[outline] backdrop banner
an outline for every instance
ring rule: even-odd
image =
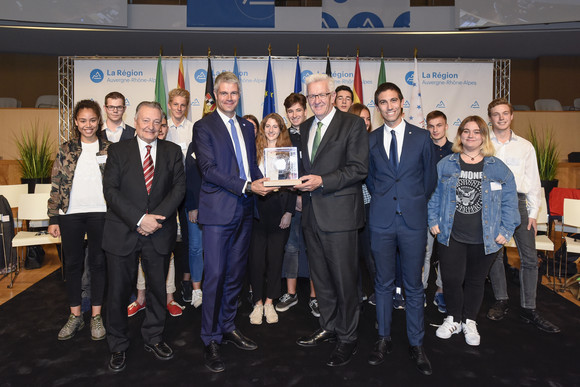
[[[425,117],[431,110],[440,110],[447,115],[449,126],[448,137],[452,140],[462,119],[470,115],[479,115],[487,121],[487,104],[493,99],[493,61],[455,61],[451,62],[424,60],[418,63],[418,77],[414,77],[413,60],[385,60],[386,80],[399,85],[405,98],[404,109],[408,113],[413,79],[419,79]],[[125,94],[127,107],[125,121],[133,126],[135,109],[140,101],[155,99],[155,83],[158,57],[132,59],[120,58],[87,59],[77,57],[74,61],[74,102],[84,99],[93,99],[103,105],[105,95],[113,90]],[[254,114],[258,119],[262,118],[268,56],[260,57],[238,57],[238,66],[242,88],[242,114]],[[194,122],[202,117],[207,67],[207,57],[183,57],[185,87],[191,94],[189,119]],[[286,119],[283,104],[284,99],[293,92],[296,67],[296,57],[272,57],[272,68],[275,104],[278,113]],[[362,76],[364,103],[374,115],[375,109],[374,93],[377,87],[380,58],[360,58],[360,67]],[[331,58],[332,70],[336,85],[353,86],[356,58]],[[166,92],[177,87],[179,58],[162,58],[165,87]],[[313,73],[326,73],[326,58],[300,57],[302,79]],[[233,70],[234,57],[211,58],[214,79],[220,72]]]

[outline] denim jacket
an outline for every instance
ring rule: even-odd
[[[481,214],[485,254],[490,254],[499,250],[503,246],[495,242],[496,237],[501,234],[508,242],[512,237],[515,229],[520,223],[520,215],[518,209],[518,201],[515,180],[511,171],[502,161],[495,157],[484,157],[482,184],[482,207]],[[430,228],[438,224],[440,231],[437,240],[448,247],[456,208],[456,187],[461,171],[458,153],[454,153],[442,159],[437,165],[438,177],[438,185],[428,204],[428,222]]]

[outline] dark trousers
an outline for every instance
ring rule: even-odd
[[[177,209],[178,214],[179,224],[181,231],[181,242],[176,244],[174,251],[174,257],[176,269],[178,269],[178,272],[186,273],[190,273],[189,260],[189,245],[188,216],[187,212],[185,208],[185,199]],[[177,280],[178,283],[181,280]]]
[[[417,230],[409,228],[401,215],[395,215],[395,219],[387,229],[371,227],[371,246],[375,260],[376,268],[376,275],[375,288],[378,329],[379,336],[390,337],[393,306],[393,295],[395,288],[395,278],[397,249],[400,255],[403,283],[406,299],[406,314],[407,334],[410,345],[415,346],[422,345],[424,334],[424,293],[421,276],[427,235],[424,228]]]
[[[81,281],[85,259],[84,241],[87,234],[88,250],[88,260],[91,276],[91,305],[96,306],[102,306],[106,279],[106,268],[105,255],[102,249],[102,242],[105,216],[105,212],[94,212],[65,215],[59,216],[59,223],[61,234],[63,255],[65,259],[65,272],[66,286],[70,307],[81,306]]]
[[[204,284],[202,310],[201,333],[202,340],[206,346],[213,340],[221,344],[223,334],[236,330],[234,319],[237,311],[237,298],[241,289],[246,269],[252,228],[253,210],[253,197],[241,197],[231,223],[226,225],[203,225],[204,267]]]
[[[358,252],[358,230],[339,232],[325,232],[320,229],[310,205],[303,211],[303,229],[306,245],[310,270],[319,305],[321,315],[319,321],[322,328],[328,331],[335,332],[340,342],[356,342],[360,308],[357,282],[359,277]]]
[[[281,277],[284,254],[284,247],[289,238],[290,228],[282,229],[278,227],[276,231],[271,225],[259,220],[254,220],[253,224],[249,258],[249,266],[248,270],[253,294],[253,302],[263,301],[266,298],[275,299],[281,295]],[[266,291],[264,291],[264,280],[266,283]]]
[[[485,279],[492,263],[497,253],[485,254],[484,244],[467,244],[459,242],[450,237],[448,247],[438,243],[438,249],[442,279],[448,313],[452,316],[456,323],[468,319],[475,321],[483,300]]]
[[[120,256],[107,252],[107,259],[109,280],[107,310],[107,338],[109,346],[111,352],[125,351],[129,348],[128,326],[127,305],[137,277],[138,260],[141,256],[141,262],[146,282],[146,301],[145,318],[142,324],[141,331],[145,343],[153,345],[163,341],[163,334],[166,315],[166,279],[168,270],[170,254],[164,255],[158,253],[155,249],[150,237],[139,236],[135,250],[127,256]]]

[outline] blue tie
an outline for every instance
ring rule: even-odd
[[[233,119],[230,119],[229,122],[231,128],[231,132],[234,143],[236,156],[237,161],[239,169],[239,177],[244,180],[247,180],[246,174],[244,169],[242,153],[240,144],[236,128]]]
[[[391,140],[390,147],[389,160],[394,170],[397,170],[398,166],[398,160],[397,141],[395,131],[396,130],[391,130],[392,139]]]

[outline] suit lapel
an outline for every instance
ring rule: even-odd
[[[165,144],[163,140],[157,140],[156,158],[155,163],[154,175],[151,188],[151,192],[154,192],[161,173],[163,172],[161,167],[165,165],[165,158],[166,154],[163,149]]]
[[[300,130],[301,136],[300,135],[302,146],[302,156],[304,167],[306,172],[309,173],[312,166],[310,159],[310,154],[308,146],[309,138],[311,130],[310,129],[314,120],[314,117],[312,117],[306,121],[300,126]]]
[[[327,144],[339,134],[340,128],[341,118],[340,116],[341,112],[336,109],[334,116],[324,134],[317,150],[317,155],[322,154],[324,149]],[[312,163],[316,162],[316,155],[315,157]]]
[[[141,160],[141,156],[138,142],[136,136],[130,140],[132,143],[129,149],[129,165],[137,165],[137,172],[135,173],[137,177],[137,181],[139,181],[142,188],[146,196],[147,194],[143,169],[143,161]],[[153,184],[155,181],[155,175],[154,178]]]
[[[217,111],[214,111],[211,115],[215,122],[215,126],[214,126],[217,130],[217,134],[222,137],[221,140],[230,151],[235,159],[235,152],[232,140],[229,132],[229,128],[225,124],[221,118],[221,117]]]
[[[414,129],[405,121],[405,128],[404,135],[403,146],[399,163],[399,171],[407,165],[405,156],[409,153],[411,148],[415,146],[414,143],[415,138],[414,133]]]

